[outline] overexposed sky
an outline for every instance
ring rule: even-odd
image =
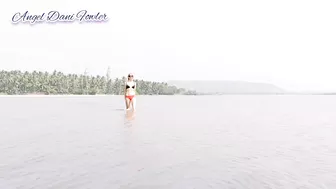
[[[161,81],[170,80],[239,80],[271,83],[289,90],[317,90],[336,91],[336,1],[328,0],[284,0],[280,1],[260,0],[251,1],[247,0],[202,0],[123,0],[61,0],[53,1],[33,0],[29,1],[18,0],[16,1],[7,1],[5,6],[0,6],[0,69],[10,70],[17,69],[30,71],[34,70],[51,71],[55,69],[68,73],[83,73],[86,68],[90,74],[106,74],[107,66],[111,67],[112,76],[117,77],[123,76],[130,72],[134,72],[136,77],[140,79]],[[109,20],[103,23],[63,23],[59,22],[52,24],[45,22],[32,25],[26,23],[12,24],[11,19],[16,12],[23,13],[28,10],[30,14],[42,14],[54,10],[64,14],[75,14],[84,8],[91,14],[106,13]]]

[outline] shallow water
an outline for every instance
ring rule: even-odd
[[[128,189],[147,189],[230,188],[241,189],[246,188],[259,189],[336,188],[336,100],[336,96],[231,96],[139,96],[136,115],[125,115],[123,98],[119,96],[65,97],[0,97],[1,110],[0,139],[0,189],[95,189],[99,188]]]

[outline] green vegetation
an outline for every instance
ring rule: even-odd
[[[16,95],[27,94],[66,94],[89,95],[101,94],[122,95],[124,91],[124,86],[126,79],[125,77],[121,78],[111,79],[109,73],[105,76],[89,76],[85,74],[65,74],[56,70],[52,73],[38,71],[28,72],[23,72],[15,70],[16,71],[0,71],[0,94]],[[169,85],[163,82],[155,82],[140,80],[135,80],[137,83],[137,93],[140,95],[172,95],[176,94],[191,95],[195,95],[196,91],[189,91],[185,89]]]

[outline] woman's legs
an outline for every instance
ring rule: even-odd
[[[133,110],[137,109],[136,108],[136,99],[135,95],[132,99],[131,103],[132,105]]]
[[[125,97],[126,109],[128,110],[130,107],[130,102],[129,98]]]

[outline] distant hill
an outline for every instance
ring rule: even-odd
[[[280,94],[285,93],[286,91],[274,85],[266,83],[257,83],[241,81],[209,81],[199,80],[201,81],[193,80],[189,81],[183,80],[173,80],[167,82],[169,85],[173,85],[180,88],[183,88],[191,90],[197,90],[195,91],[199,93],[212,94]]]

